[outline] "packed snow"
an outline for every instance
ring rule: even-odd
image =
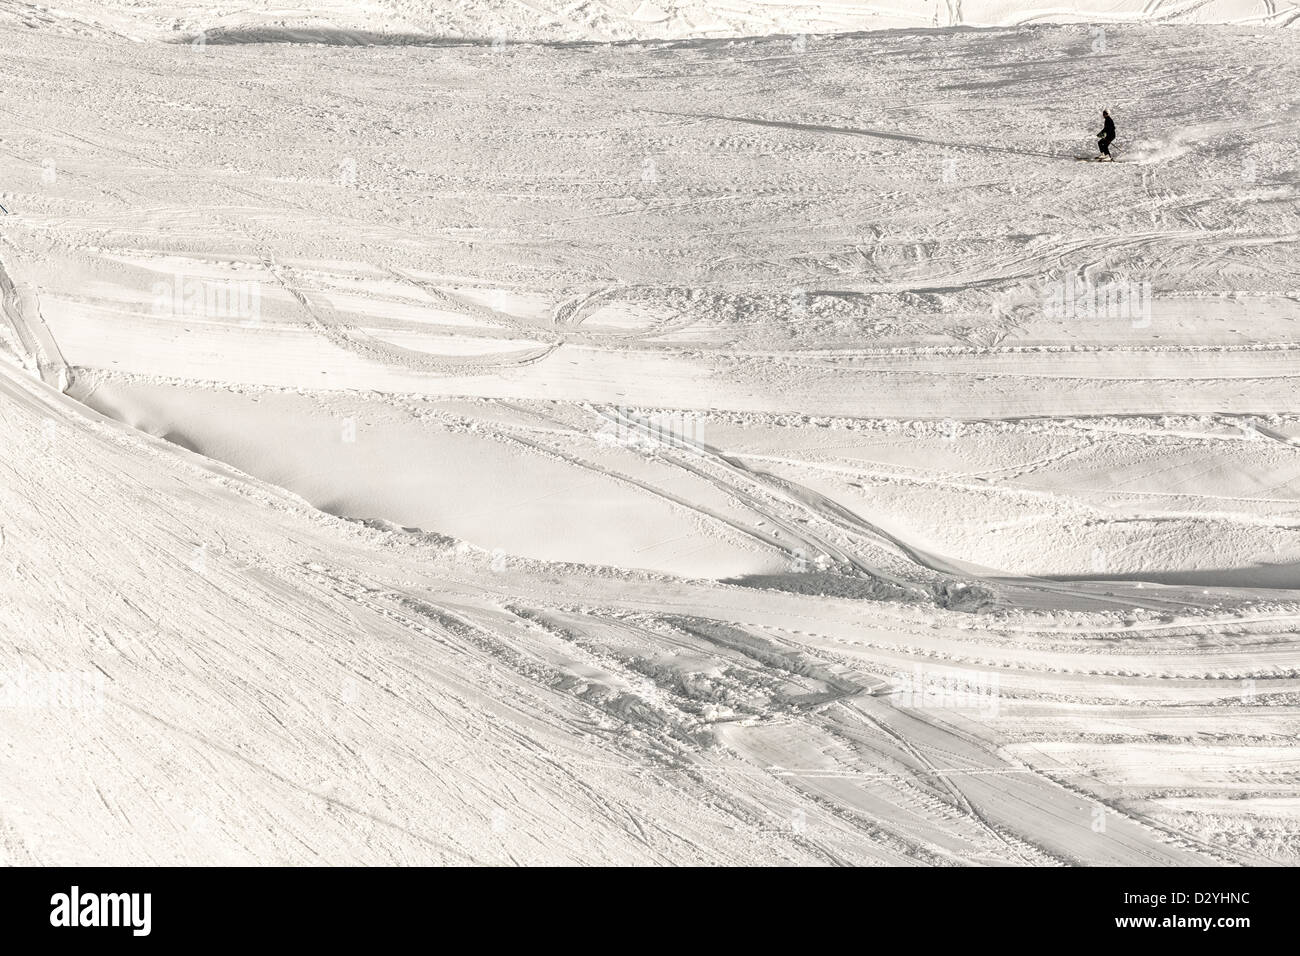
[[[1277,864],[1300,860],[1300,308],[1299,5],[1278,0],[873,3],[722,0],[490,3],[147,4],[0,4],[0,358],[0,862],[49,864]],[[1102,107],[1116,118],[1115,163],[1093,163]]]

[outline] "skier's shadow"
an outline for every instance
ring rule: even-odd
[[[1036,156],[1054,159],[1061,158],[1058,154],[1032,150],[1026,150],[978,144],[954,143],[928,139],[915,135],[888,131],[771,120],[706,113],[684,113],[650,109],[645,111],[689,118],[709,119],[802,131],[860,136],[947,148],[1026,156]]]

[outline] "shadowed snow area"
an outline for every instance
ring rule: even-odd
[[[305,7],[105,4],[0,5],[6,86],[0,107],[0,668],[0,861],[12,863],[433,863],[1268,864],[1300,858],[1300,630],[1300,105],[1293,3],[1094,2],[1060,10],[1007,2],[919,3],[912,15],[864,3],[434,3],[376,0]],[[48,689],[64,674],[90,675],[91,706],[58,706]],[[1114,164],[1091,163],[1103,106],[1118,125]]]

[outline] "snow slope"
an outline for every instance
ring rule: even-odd
[[[1288,33],[1237,27],[1117,25],[1099,39],[1087,25],[624,46],[309,46],[132,42],[63,17],[20,29],[10,4],[0,125],[0,590],[0,852],[6,862],[1159,864],[1295,862],[1300,666],[1300,413],[1297,400],[1297,53]],[[1044,303],[1085,280],[1139,287],[1137,311],[1117,317],[1055,313]],[[1080,164],[1100,104],[1117,114],[1119,163]],[[87,675],[88,707],[50,697],[68,675]],[[385,8],[364,7],[350,29],[394,28]]]
[[[1285,745],[1259,750],[1259,738],[1295,733],[1294,710],[1272,696],[1296,664],[1295,608],[1195,610],[1185,593],[1149,602],[1176,614],[1113,625],[1043,618],[1028,628],[902,600],[879,603],[516,563],[498,568],[479,550],[332,520],[273,488],[101,418],[7,366],[2,375],[6,689],[39,687],[44,674],[102,674],[97,706],[61,707],[7,696],[0,846],[8,863],[746,862],[1170,864],[1267,861],[1257,848],[1186,832],[1187,810],[1170,824],[1128,808],[1134,786],[1104,749],[1156,728],[1163,708],[1177,710],[1178,736],[1149,749],[1146,774],[1167,762],[1186,775],[1187,789],[1266,795],[1285,791],[1295,758]],[[1011,713],[902,707],[890,702],[892,674],[929,659],[998,666]],[[1186,747],[1204,727],[1228,738],[1212,779],[1187,768]],[[1263,698],[1245,715],[1224,717],[1215,704],[1247,673],[1258,672]],[[1226,614],[1236,636],[1205,656],[1202,641]],[[1233,826],[1255,809],[1248,799],[1231,808]],[[1285,814],[1261,838],[1291,828]],[[1097,713],[1114,725],[1099,739]],[[1265,758],[1268,777],[1247,768]],[[1086,669],[1062,665],[1082,653]]]
[[[294,40],[344,43],[391,42],[395,37],[519,41],[621,40],[838,33],[869,30],[945,27],[988,27],[1046,23],[1182,23],[1293,26],[1300,21],[1300,4],[1293,0],[1067,0],[1043,4],[1027,0],[912,0],[908,2],[876,3],[859,0],[528,0],[457,0],[318,0],[299,6],[266,0],[250,0],[235,7],[210,1],[185,3],[140,3],[133,0],[66,0],[52,7],[9,1],[0,10],[31,26],[57,25],[82,31],[101,30],[135,38],[206,35],[261,40]]]
[[[877,3],[852,0],[604,0],[600,2],[549,0],[523,5],[509,2],[475,2],[453,6],[426,0],[383,0],[388,10],[422,29],[450,35],[504,36],[527,39],[678,39],[690,37],[727,37],[784,34],[815,34],[903,28],[1009,26],[1036,23],[1123,22],[1170,23],[1227,23],[1289,26],[1300,20],[1300,5],[1288,0],[1278,3],[1261,0],[1072,0],[1047,4],[1024,0],[919,0]]]

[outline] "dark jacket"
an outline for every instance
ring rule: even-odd
[[[1100,136],[1112,140],[1115,138],[1115,127],[1113,119],[1108,114],[1104,118],[1104,125]]]

